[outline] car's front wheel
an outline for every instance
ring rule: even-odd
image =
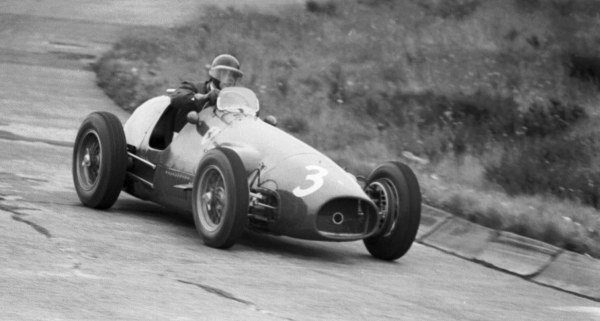
[[[405,254],[411,246],[416,236],[420,222],[421,210],[421,197],[420,188],[416,177],[410,168],[404,164],[397,162],[388,162],[379,166],[369,175],[365,189],[366,192],[378,207],[380,220],[378,233],[364,240],[365,246],[374,257],[385,260],[396,260]]]
[[[205,244],[211,247],[224,249],[233,246],[241,236],[246,226],[249,203],[249,191],[245,169],[241,160],[235,152],[229,149],[215,149],[208,152],[200,162],[193,184],[193,213],[195,225]]]
[[[103,209],[111,207],[117,199],[123,186],[126,173],[127,161],[126,139],[121,122],[115,115],[107,112],[94,112],[86,117],[79,129],[74,145],[72,171],[76,191],[81,202],[86,206],[94,208]]]

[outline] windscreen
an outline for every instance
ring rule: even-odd
[[[259,102],[255,93],[250,89],[242,87],[227,87],[220,91],[217,101],[217,109],[221,111],[239,113],[251,115],[256,115],[259,110]]]

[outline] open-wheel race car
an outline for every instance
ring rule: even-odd
[[[255,94],[247,88],[231,87],[220,91],[216,106],[206,108],[199,112],[191,112],[178,122],[178,114],[168,95],[152,98],[137,108],[123,126],[117,117],[107,112],[95,112],[87,116],[79,128],[74,147],[72,170],[76,191],[82,203],[91,208],[106,209],[114,204],[122,190],[140,199],[149,200],[175,210],[193,215],[194,223],[205,244],[217,248],[228,248],[235,244],[245,229],[309,240],[338,241],[363,240],[367,249],[374,257],[385,260],[396,260],[405,254],[413,243],[419,226],[421,211],[421,196],[417,179],[409,167],[399,162],[387,162],[374,169],[367,178],[360,179],[346,171],[320,152],[276,127],[276,121],[270,117],[263,120],[258,117],[259,103]]]

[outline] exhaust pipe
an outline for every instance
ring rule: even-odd
[[[340,212],[335,212],[332,216],[332,221],[335,225],[339,225],[343,223],[344,219],[344,215]]]

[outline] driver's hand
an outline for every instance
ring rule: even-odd
[[[216,89],[212,89],[209,93],[207,93],[208,98],[209,98],[215,102],[220,92],[220,90],[215,88]]]
[[[202,99],[206,97],[206,95],[205,94],[197,93],[193,96],[192,100],[196,100],[197,101]]]

